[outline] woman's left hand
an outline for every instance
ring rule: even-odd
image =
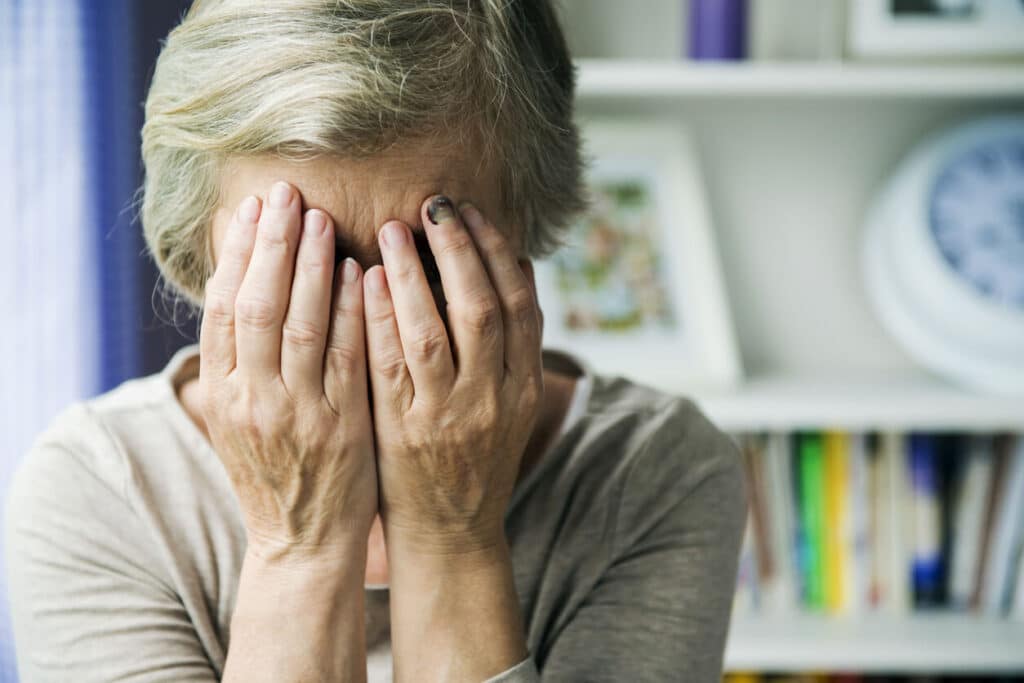
[[[537,417],[543,390],[540,347],[541,327],[531,264],[518,261],[510,243],[476,208],[463,204],[460,214],[446,197],[432,197],[421,207],[426,234],[439,270],[447,304],[448,330],[438,311],[409,227],[398,220],[385,224],[378,235],[384,265],[371,268],[364,276],[366,327],[380,493],[380,512],[389,548],[396,542],[428,554],[458,554],[483,550],[504,543],[504,517],[518,474],[523,453]]]

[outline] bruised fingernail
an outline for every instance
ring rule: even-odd
[[[254,223],[258,220],[260,212],[260,203],[258,198],[254,196],[249,196],[242,201],[238,209],[238,215],[239,219],[248,223]]]
[[[342,272],[342,278],[344,282],[350,283],[354,282],[358,279],[359,271],[358,265],[353,258],[348,257],[343,261]]]
[[[451,220],[454,216],[454,209],[452,201],[446,196],[441,195],[433,198],[428,206],[427,211],[428,217],[433,224],[437,225],[446,220]]]
[[[381,238],[385,246],[392,248],[397,248],[406,244],[408,240],[408,232],[405,227],[397,222],[390,222],[385,224],[381,231]]]
[[[482,214],[473,204],[467,201],[464,201],[459,204],[459,210],[466,224],[473,229],[479,228],[483,224],[484,220]]]
[[[269,199],[271,207],[280,209],[285,208],[291,203],[292,195],[291,187],[286,183],[282,181],[275,184],[272,188]]]

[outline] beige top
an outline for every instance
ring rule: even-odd
[[[161,373],[131,381],[101,396],[69,407],[36,441],[15,475],[7,503],[6,540],[12,617],[21,683],[41,681],[217,681],[222,676],[246,537],[237,500],[218,456],[178,402],[174,386],[198,352],[194,345],[181,350]],[[580,681],[669,680],[718,681],[745,511],[741,469],[734,444],[705,419],[690,401],[587,372],[576,410],[549,451],[517,485],[506,513],[506,526],[530,658],[491,681]],[[368,662],[374,675],[389,678],[387,591],[367,589]],[[564,362],[566,358],[545,354],[545,364]]]

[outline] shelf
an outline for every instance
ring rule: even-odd
[[[622,97],[838,97],[1024,99],[1024,64],[961,66],[870,65],[831,63],[709,63],[585,59],[576,61],[579,67],[578,97],[582,100]]]
[[[693,397],[709,417],[721,428],[728,431],[741,431],[814,429],[831,428],[855,430],[1024,431],[1024,398],[976,394],[949,385],[927,376],[884,376],[872,378],[772,377],[754,378],[735,390],[726,392],[697,392]]]
[[[789,618],[734,618],[725,654],[725,669],[732,671],[802,672],[819,671],[855,671],[869,673],[1003,673],[1024,671],[1024,622],[975,618],[956,615],[917,615],[910,617],[833,618],[799,615]]]

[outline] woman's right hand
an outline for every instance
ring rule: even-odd
[[[255,196],[241,202],[223,240],[215,273],[207,282],[200,338],[199,397],[209,437],[229,476],[243,512],[250,552],[267,559],[300,559],[347,555],[353,543],[365,544],[377,507],[377,476],[367,389],[361,272],[355,260],[347,259],[334,274],[335,236],[331,218],[321,210],[303,211],[299,191],[285,183],[276,183],[264,207]]]

